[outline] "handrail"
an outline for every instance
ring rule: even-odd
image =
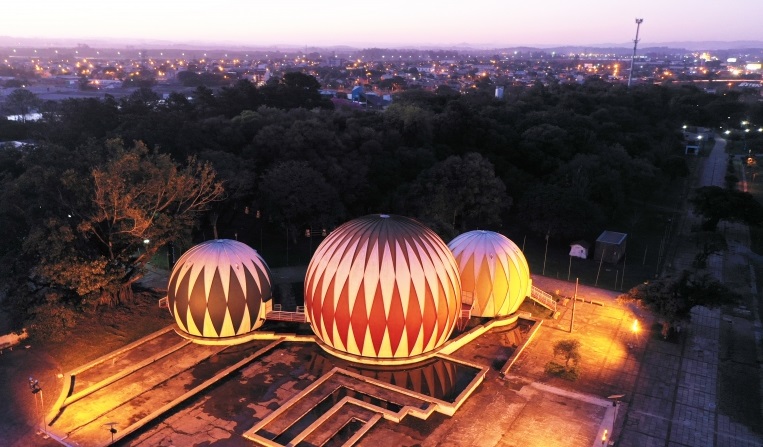
[[[557,308],[557,304],[551,295],[534,286],[531,286],[531,291],[530,298],[545,307],[555,312],[556,312]]]

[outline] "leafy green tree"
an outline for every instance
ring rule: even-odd
[[[431,143],[433,135],[433,119],[434,115],[429,111],[416,105],[403,103],[404,104],[392,103],[384,113],[385,124],[390,127],[396,129],[402,136],[406,144],[417,146],[423,145]]]
[[[334,225],[344,217],[344,210],[336,191],[319,172],[303,161],[285,161],[275,165],[264,174],[260,183],[260,195],[265,205],[266,214],[289,230],[290,234],[296,240],[297,229],[306,226],[319,225],[323,227],[330,227]]]
[[[553,344],[553,351],[554,359],[560,357],[564,360],[564,364],[560,364],[553,360],[547,363],[544,368],[547,374],[560,377],[572,381],[578,379],[578,365],[581,358],[580,348],[581,344],[577,339],[562,339]]]
[[[646,282],[633,288],[623,295],[618,296],[618,301],[625,303],[634,303],[647,308],[659,317],[662,328],[662,334],[665,338],[669,333],[670,328],[679,323],[688,320],[690,316],[691,309],[696,306],[716,307],[738,301],[739,297],[725,285],[716,280],[710,275],[706,273],[691,273],[685,270],[679,278],[668,277]]]
[[[91,98],[77,99],[68,99],[55,103],[47,103],[43,117],[44,121],[47,126],[43,134],[48,142],[64,146],[72,149],[87,142],[91,138],[99,139],[108,136],[119,124],[119,103],[111,95],[107,95],[102,99]]]
[[[581,357],[580,350],[580,341],[575,339],[565,339],[554,343],[553,350],[554,357],[561,357],[565,362],[565,367],[569,368],[572,361],[573,367],[577,366]]]
[[[480,154],[472,152],[463,157],[452,156],[423,172],[412,186],[410,193],[409,202],[415,204],[414,214],[440,231],[452,235],[468,228],[479,228],[494,227],[500,225],[504,211],[508,210],[513,201],[505,192],[505,185],[495,174],[493,165]]]
[[[140,142],[127,149],[119,140],[112,140],[104,144],[108,159],[92,169],[86,182],[72,168],[63,172],[58,186],[68,208],[67,214],[48,213],[45,218],[33,223],[23,251],[37,259],[34,274],[39,282],[61,290],[73,292],[84,301],[102,304],[115,304],[131,298],[131,285],[141,277],[146,264],[165,243],[187,239],[200,214],[223,195],[222,185],[215,180],[215,173],[209,164],[198,163],[191,158],[185,166],[178,166],[169,156],[150,151]]]
[[[587,234],[590,228],[597,228],[604,220],[601,210],[596,204],[587,198],[577,189],[550,184],[537,184],[530,187],[522,198],[517,208],[527,225],[536,235],[543,236],[547,235],[552,238],[559,239],[572,239],[581,237]]]
[[[12,91],[7,97],[5,101],[5,108],[12,114],[20,116],[20,122],[26,122],[28,114],[40,106],[41,102],[37,95],[28,90],[21,88]]]
[[[721,220],[735,221],[758,226],[763,224],[763,205],[756,201],[750,193],[722,188],[717,186],[705,186],[696,189],[690,200],[696,212],[702,215],[705,219],[703,226],[706,230],[714,231]]]
[[[332,102],[321,97],[320,92],[320,83],[312,76],[297,72],[289,72],[284,74],[283,79],[273,78],[264,86],[258,90],[263,96],[264,104],[269,106],[283,109],[302,108],[311,109],[315,108],[330,109],[334,107]]]

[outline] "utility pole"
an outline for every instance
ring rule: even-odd
[[[572,333],[574,328],[575,306],[576,306],[578,287],[579,282],[579,278],[576,278],[575,292],[574,292],[572,309],[571,320],[570,329],[570,333]]]
[[[548,244],[550,232],[550,230],[549,228],[545,237],[546,242],[544,256],[543,266],[542,275],[545,276],[545,270],[547,255]]]
[[[631,64],[628,82],[628,88],[630,88],[632,82],[633,70],[635,62],[635,58],[637,49],[637,45],[639,41],[639,37],[638,39],[640,25],[644,20],[640,18],[636,18],[635,22],[637,26],[636,36],[634,40],[634,46]]]

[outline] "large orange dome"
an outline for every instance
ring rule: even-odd
[[[180,330],[192,336],[211,338],[236,337],[247,333],[262,325],[264,320],[260,317],[260,309],[263,301],[271,299],[271,275],[268,266],[256,251],[245,244],[233,240],[219,239],[202,243],[193,247],[181,256],[173,269],[168,286],[168,300],[169,308]]]
[[[471,315],[485,317],[506,316],[515,312],[530,293],[532,285],[528,263],[518,246],[506,237],[498,233],[490,231],[477,230],[461,234],[451,241],[448,245],[457,260],[465,302],[471,294],[473,308]]]
[[[376,359],[406,359],[433,351],[448,339],[460,314],[461,301],[460,284],[456,262],[446,244],[430,229],[413,219],[391,215],[369,215],[345,223],[330,234],[318,248],[308,267],[304,287],[305,307],[314,332],[326,346],[341,353]]]

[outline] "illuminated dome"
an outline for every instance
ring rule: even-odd
[[[191,248],[178,261],[173,269],[168,286],[168,302],[169,308],[180,330],[188,335],[205,338],[215,338],[234,337],[246,334],[262,325],[263,320],[260,316],[262,301],[271,299],[271,275],[267,265],[257,252],[245,244],[233,240],[219,239],[202,243]]]
[[[473,304],[472,315],[484,317],[506,316],[515,312],[530,293],[532,284],[528,264],[520,249],[510,240],[501,234],[489,231],[476,230],[462,234],[451,241],[448,245],[457,260],[465,302],[471,299]]]
[[[390,363],[399,362],[433,351],[448,339],[459,316],[461,307],[460,284],[456,263],[447,246],[433,231],[416,221],[402,216],[382,215],[369,215],[345,223],[330,234],[318,248],[308,267],[304,287],[305,307],[314,332],[328,351],[341,356],[344,352],[353,360],[364,361],[353,357],[360,356],[370,359],[389,359]]]

